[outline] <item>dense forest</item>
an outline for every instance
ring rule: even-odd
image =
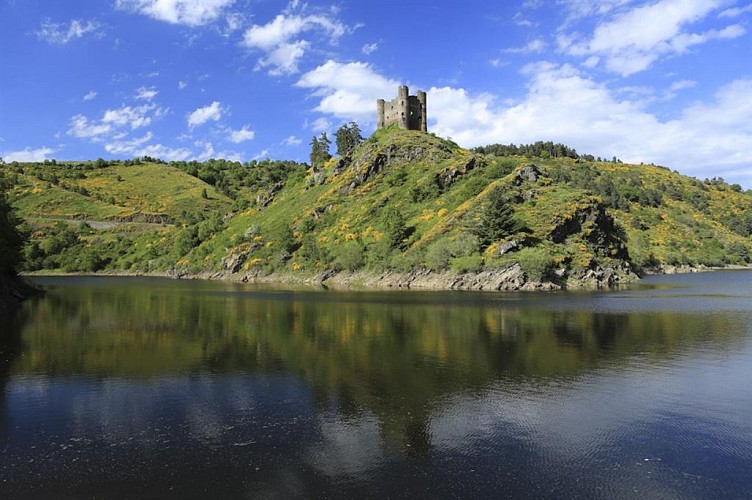
[[[329,153],[331,142],[325,133],[311,140],[311,164],[267,159],[245,163],[217,160],[166,163],[149,157],[115,161],[16,163],[2,165],[8,202],[3,201],[3,230],[19,226],[9,206],[24,220],[20,231],[29,236],[23,247],[13,231],[3,238],[3,264],[25,271],[101,272],[159,272],[233,277],[278,274],[309,276],[323,273],[445,271],[457,273],[499,272],[516,264],[524,270],[527,281],[573,282],[589,272],[610,268],[639,270],[664,266],[749,264],[752,259],[752,193],[718,179],[699,181],[653,165],[626,165],[618,160],[602,161],[563,145],[546,142],[524,145],[492,145],[470,151],[437,136],[387,128],[364,140],[356,124],[348,124],[335,135],[336,156]]]

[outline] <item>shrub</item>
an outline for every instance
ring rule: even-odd
[[[483,266],[483,258],[478,255],[470,255],[472,256],[455,257],[450,260],[452,270],[458,273],[477,272],[481,270]]]
[[[344,269],[352,272],[362,267],[364,262],[363,250],[357,242],[352,241],[345,244],[341,247],[335,260],[335,268],[340,269]]]
[[[438,271],[446,269],[449,265],[449,261],[452,256],[449,246],[449,242],[445,239],[440,239],[429,246],[426,251],[425,262],[427,268],[433,270]]]
[[[550,278],[555,266],[551,257],[545,248],[524,248],[515,254],[515,259],[519,264],[530,280],[535,281],[543,281]]]

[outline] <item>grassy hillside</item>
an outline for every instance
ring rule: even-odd
[[[210,161],[205,163],[84,165],[7,165],[3,168],[14,183],[9,198],[34,231],[25,251],[26,269],[206,272],[255,276],[278,272],[307,276],[323,272],[364,270],[406,272],[417,269],[452,270],[457,273],[502,270],[519,263],[528,280],[570,283],[596,272],[663,265],[717,265],[750,263],[752,255],[752,194],[720,181],[700,182],[660,167],[584,160],[576,158],[535,158],[474,153],[433,135],[389,128],[379,131],[355,149],[350,158],[331,158],[323,167],[314,169],[290,162],[235,163]],[[49,221],[56,219],[88,219],[88,226]],[[51,258],[70,251],[76,258]]]

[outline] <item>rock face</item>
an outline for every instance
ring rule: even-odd
[[[545,173],[535,165],[533,163],[518,170],[515,176],[514,182],[516,186],[520,186],[525,182],[535,183]]]
[[[607,214],[602,204],[579,208],[571,215],[557,217],[553,222],[554,226],[549,236],[554,243],[563,243],[568,236],[584,232],[589,245],[593,249],[608,249],[611,256],[625,260],[629,259],[626,242],[622,231],[616,224],[611,216]]]
[[[532,281],[519,264],[515,263],[503,269],[473,273],[457,273],[449,271],[437,272],[426,269],[418,269],[405,273],[389,272],[374,274],[364,272],[342,273],[330,270],[311,278],[302,279],[289,276],[249,274],[241,276],[241,281],[284,283],[303,283],[331,288],[382,288],[424,290],[507,291],[549,291],[570,288],[576,289],[581,288],[596,289],[613,287],[639,279],[627,264],[619,267],[600,268],[586,271],[575,277],[571,276],[566,282]]]

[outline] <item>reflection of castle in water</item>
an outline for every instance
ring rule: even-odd
[[[482,393],[498,381],[529,379],[575,380],[588,371],[622,362],[637,352],[656,351],[666,356],[712,331],[724,332],[718,343],[729,344],[745,333],[722,316],[687,319],[680,314],[602,314],[585,310],[547,311],[534,307],[501,306],[495,301],[468,301],[457,305],[432,296],[381,296],[370,302],[357,295],[339,297],[335,302],[326,294],[267,294],[225,284],[197,284],[186,294],[183,282],[145,282],[142,286],[81,287],[53,293],[26,306],[28,325],[22,329],[28,355],[14,359],[14,374],[43,374],[53,377],[81,374],[157,381],[178,375],[210,373],[220,378],[233,373],[266,374],[290,373],[305,381],[317,406],[328,407],[335,401],[343,423],[371,417],[384,443],[408,455],[426,454],[436,438],[431,425],[438,409],[452,398]],[[163,404],[162,396],[143,399],[141,412],[148,414],[148,404]]]

